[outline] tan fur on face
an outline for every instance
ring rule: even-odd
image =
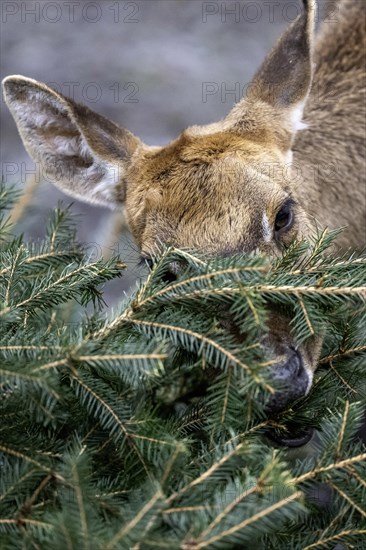
[[[272,226],[279,208],[292,191],[290,182],[283,177],[286,166],[283,155],[273,143],[268,142],[267,150],[263,151],[263,146],[247,137],[227,132],[220,132],[211,135],[194,137],[185,132],[173,143],[157,152],[146,151],[145,155],[132,167],[128,176],[134,183],[132,193],[127,192],[126,205],[131,228],[145,254],[151,253],[156,242],[168,242],[181,247],[197,248],[210,253],[246,252],[256,249],[269,249],[263,234],[262,220],[265,213]],[[151,208],[145,203],[145,208],[141,208],[146,196],[153,189],[161,198],[160,203]],[[291,238],[297,235],[300,220],[305,216],[299,207],[298,216]],[[272,242],[270,247],[276,252],[276,243]]]

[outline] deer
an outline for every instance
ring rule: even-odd
[[[3,87],[5,100],[13,116],[26,149],[34,161],[39,163],[52,181],[68,194],[81,200],[110,207],[124,215],[143,258],[150,262],[157,243],[201,251],[214,258],[232,253],[241,254],[259,253],[275,258],[292,242],[311,235],[316,227],[345,228],[338,241],[339,248],[362,248],[365,244],[365,167],[365,56],[366,52],[365,8],[361,0],[338,0],[336,25],[323,23],[319,31],[315,31],[317,0],[304,0],[301,13],[282,34],[255,75],[247,92],[221,121],[187,128],[176,139],[164,146],[148,146],[132,133],[99,114],[33,79],[16,75],[4,78]],[[322,336],[317,334],[300,346],[296,345],[290,329],[290,319],[276,311],[270,311],[264,346],[271,359],[271,377],[282,379],[283,387],[272,403],[273,411],[280,410],[309,391],[321,352]]]

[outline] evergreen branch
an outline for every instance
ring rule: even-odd
[[[45,350],[50,351],[56,349],[61,349],[61,346],[54,345],[50,346],[36,345],[0,345],[0,351],[20,351],[24,350],[45,351]]]
[[[105,361],[114,360],[118,361],[123,360],[128,361],[150,359],[156,359],[163,360],[167,358],[167,354],[149,353],[144,354],[127,354],[105,355],[101,355],[79,356],[77,358],[78,361]]]
[[[256,485],[244,490],[239,496],[234,498],[232,502],[231,502],[222,510],[220,514],[215,517],[215,518],[200,535],[201,539],[205,538],[222,520],[226,518],[241,501],[251,495],[259,491],[259,480]]]
[[[110,550],[116,547],[116,546],[133,528],[137,526],[142,519],[155,505],[159,499],[163,497],[161,490],[159,489],[143,507],[128,524],[122,527],[115,535],[110,542],[106,545],[105,550]]]
[[[125,311],[120,315],[115,318],[108,324],[101,329],[95,332],[88,336],[88,340],[90,338],[95,341],[98,340],[103,340],[107,338],[112,332],[116,330],[122,325],[127,322],[131,316],[132,316],[133,312],[132,308],[126,307]]]
[[[364,532],[358,522],[366,518],[364,506],[366,452],[353,439],[362,421],[362,404],[353,402],[366,383],[363,365],[366,286],[364,272],[366,259],[338,259],[325,253],[332,236],[324,232],[313,244],[293,243],[277,261],[251,255],[211,259],[171,248],[161,248],[146,279],[132,299],[107,320],[96,311],[79,311],[71,318],[72,299],[84,307],[92,299],[103,299],[98,285],[120,275],[119,259],[88,263],[75,239],[67,214],[56,209],[41,250],[5,233],[1,221],[0,288],[6,324],[0,347],[2,361],[1,406],[2,465],[0,506],[2,516],[12,522],[0,524],[11,546],[28,544],[31,548],[92,547],[115,549],[236,547],[284,548],[331,547],[334,540],[357,542]],[[320,375],[309,396],[272,415],[265,409],[262,389],[273,390],[264,368],[279,362],[277,352],[263,358],[264,338],[273,327],[267,323],[268,306],[272,307],[291,322],[297,344],[320,331],[325,337],[322,365],[330,364],[327,375]],[[320,427],[320,453],[305,460],[292,461],[285,452],[271,451],[267,428],[284,430],[289,437],[310,426]],[[322,481],[332,490],[333,505],[320,515],[307,500],[298,502],[303,487],[311,491]],[[163,279],[174,264],[180,266],[176,281],[167,286]],[[354,367],[355,385],[344,374],[348,366]],[[16,442],[27,437],[27,446],[18,451]],[[76,441],[76,452],[70,450],[70,441]],[[28,517],[46,524],[27,523]]]
[[[7,282],[5,294],[5,298],[4,303],[5,309],[8,309],[9,298],[10,288],[13,280],[15,269],[17,266],[19,257],[21,253],[21,252],[20,248],[18,250],[15,257],[10,269],[10,275]]]
[[[366,262],[365,256],[360,258],[355,258],[343,260],[332,262],[328,265],[322,263],[321,265],[317,265],[309,267],[293,270],[286,272],[286,276],[296,276],[303,275],[307,273],[311,274],[320,272],[323,273],[329,270],[335,271],[341,268],[345,267],[349,268],[350,265],[355,266],[364,266]]]
[[[42,491],[46,486],[53,479],[53,474],[49,473],[40,483],[36,488],[33,493],[21,507],[19,511],[19,519],[24,519],[24,516],[29,514],[32,508],[38,497]]]
[[[188,259],[195,264],[197,263],[198,264],[202,266],[207,266],[207,262],[204,261],[195,255],[191,254],[187,251],[185,250],[179,249],[179,253],[183,258],[187,258]]]
[[[366,518],[366,511],[361,508],[343,491],[333,482],[328,482],[331,487],[337,492],[341,495],[341,497],[347,501],[351,506],[365,518]]]
[[[207,470],[202,474],[178,491],[175,492],[168,497],[166,501],[167,504],[171,504],[171,502],[185,494],[189,490],[194,487],[204,482],[211,476],[224,464],[241,450],[244,448],[244,443],[241,443],[237,445],[238,446],[226,454],[220,459],[216,462]]]
[[[171,542],[165,542],[162,540],[155,540],[146,538],[145,540],[144,538],[144,543],[148,544],[147,548],[161,548],[165,549],[172,550]],[[134,546],[131,550],[139,550],[140,546],[139,544]]]
[[[356,469],[351,466],[347,467],[346,468],[346,469],[350,474],[352,476],[357,480],[360,485],[365,487],[366,489],[366,481],[363,479],[358,475]]]
[[[343,520],[344,516],[349,513],[349,508],[347,507],[342,507],[342,508],[339,513],[334,516],[332,520],[322,531],[322,537],[323,537],[329,532],[331,532],[332,528],[339,523],[340,520]]]
[[[7,486],[7,490],[2,492],[0,495],[0,502],[4,500],[15,488],[16,485],[21,485],[22,483],[23,482],[29,478],[31,478],[36,471],[37,470],[29,470],[31,471],[27,471],[24,475],[19,477],[13,485],[11,485]]]
[[[298,491],[293,494],[283,499],[268,507],[261,510],[255,514],[245,520],[234,526],[205,541],[200,542],[191,546],[187,546],[186,549],[191,548],[194,550],[198,550],[202,548],[205,548],[211,544],[221,540],[226,537],[237,532],[237,531],[245,529],[248,526],[269,515],[275,511],[283,507],[289,505],[293,501],[298,499],[303,496],[302,491]]]
[[[366,535],[366,530],[351,529],[349,530],[344,530],[340,532],[325,539],[320,539],[314,543],[310,544],[303,548],[303,550],[309,550],[321,546],[327,546],[331,542],[342,541],[344,537],[359,535]]]
[[[229,393],[229,389],[231,381],[232,374],[232,370],[231,367],[228,367],[228,370],[226,384],[225,394],[224,398],[222,411],[221,416],[221,423],[223,424],[225,420],[225,417],[227,409]]]
[[[173,442],[166,441],[159,439],[147,436],[144,436],[140,434],[130,433],[130,437],[139,440],[148,441],[146,442],[156,443],[160,445],[173,446],[175,446]]]
[[[133,309],[136,311],[159,298],[167,294],[170,296],[170,293],[185,287],[194,283],[201,282],[205,283],[214,278],[247,272],[268,272],[268,267],[263,267],[259,266],[255,267],[251,267],[228,268],[223,270],[206,273],[189,278],[170,285],[158,291],[154,294],[140,301],[137,298],[133,303]]]
[[[334,366],[332,361],[330,361],[329,364],[330,368],[334,371],[336,375],[341,381],[347,389],[347,390],[353,392],[351,393],[357,394],[357,391],[349,385],[347,381],[345,380]]]
[[[208,510],[208,506],[204,505],[197,505],[195,506],[187,506],[174,508],[170,508],[163,511],[163,514],[166,515],[172,514],[189,512],[206,511]]]
[[[24,525],[28,525],[32,526],[41,527],[45,529],[51,529],[52,525],[48,523],[42,521],[26,518],[19,519],[7,518],[0,518],[0,525],[14,525],[18,527]]]
[[[261,325],[260,320],[256,309],[254,306],[252,301],[247,293],[244,293],[249,306],[255,320],[256,325],[259,326]]]
[[[139,438],[139,436],[135,434],[131,434],[124,425],[119,417],[109,404],[104,400],[83,381],[81,379],[74,368],[71,368],[72,378],[92,396],[103,407],[114,420],[124,436],[130,442],[133,449],[138,458],[142,465],[148,477],[151,479],[151,475],[143,457],[140,451],[133,441],[132,437]]]
[[[329,355],[325,357],[320,359],[319,363],[322,364],[326,364],[330,363],[335,360],[341,358],[346,357],[352,354],[366,352],[366,345],[362,345],[364,346],[357,346],[357,347],[345,350],[339,350],[339,352],[335,354]]]
[[[63,359],[57,360],[50,362],[49,362],[40,366],[38,366],[31,371],[33,372],[37,372],[52,369],[50,368],[55,368],[62,365],[66,365],[68,363],[69,359],[67,358]]]
[[[267,285],[253,285],[243,286],[240,288],[224,287],[208,289],[204,288],[195,290],[181,295],[177,294],[169,297],[178,300],[208,296],[228,296],[241,294],[245,292],[256,293],[266,295],[271,295],[275,294],[282,296],[287,294],[298,297],[298,295],[311,296],[356,296],[366,299],[366,286],[356,287],[338,287],[294,286],[288,285],[278,286],[269,284]]]
[[[98,267],[100,264],[99,260],[95,262],[85,265],[80,266],[68,273],[60,277],[49,285],[42,289],[37,293],[33,295],[19,303],[13,306],[16,309],[22,307],[38,299],[43,296],[43,297],[52,290],[59,286],[61,286],[69,280],[74,278],[78,275],[82,273],[89,274],[92,270],[93,267]],[[76,280],[70,282],[68,286],[74,286],[80,283]]]
[[[60,476],[39,462],[21,452],[11,448],[0,445],[0,451],[4,453],[21,459],[38,467],[40,470],[52,475],[59,480],[64,482],[65,480]]]
[[[60,225],[62,225],[63,217],[63,216],[60,217],[62,218],[58,220],[58,224],[57,221],[51,228],[49,235],[48,233],[48,239],[51,252],[53,252],[54,251],[55,243]]]
[[[49,248],[53,251],[56,245],[65,244],[69,245],[70,243],[75,244],[76,229],[71,210],[71,205],[63,209],[59,204],[53,211],[46,229],[46,235]]]
[[[349,402],[350,401],[346,400],[345,405],[345,409],[343,417],[341,429],[336,451],[335,456],[336,461],[338,461],[340,454],[343,441],[345,432],[345,428],[347,423],[349,411]]]
[[[26,381],[31,382],[40,383],[44,382],[44,381],[37,378],[28,374],[22,373],[24,372],[6,370],[4,369],[0,369],[0,376],[3,376],[4,378],[8,377]],[[59,395],[55,392],[50,389],[52,392],[55,398],[58,399]]]
[[[303,474],[291,480],[291,483],[298,484],[313,478],[323,473],[327,472],[331,472],[332,470],[341,469],[346,467],[352,464],[360,462],[366,460],[366,452],[361,454],[338,462],[336,462],[324,467],[318,468],[312,471]]]
[[[241,432],[235,436],[231,438],[225,442],[225,445],[228,445],[232,443],[239,438],[244,439],[250,434],[251,434],[263,428],[268,428],[270,425],[273,426],[273,421],[271,420],[265,420],[267,421],[260,422],[260,423],[245,431],[246,432]]]
[[[67,542],[67,550],[73,550],[73,544],[69,533],[67,529],[67,526],[63,523],[61,523],[61,529],[64,536]]]
[[[63,365],[67,365],[70,360],[84,362],[111,361],[124,361],[147,360],[157,360],[162,361],[167,358],[167,354],[152,353],[138,354],[122,354],[100,355],[85,355],[78,356],[71,350],[69,356],[64,359],[58,360],[44,364],[33,369],[33,372],[43,371]]]
[[[167,465],[166,465],[164,473],[160,483],[161,487],[163,488],[171,472],[173,466],[179,454],[185,451],[185,447],[181,444],[178,444],[175,449],[171,456]]]
[[[304,261],[303,268],[305,268],[309,265],[310,265],[318,258],[319,254],[319,252],[323,250],[326,239],[329,230],[326,228],[321,234],[319,239],[316,241],[315,245],[311,251],[311,254],[307,257],[306,257]]]
[[[309,333],[313,336],[315,332],[310,320],[309,316],[307,311],[303,300],[301,296],[298,296],[298,299],[307,325],[309,329]]]
[[[257,376],[248,365],[242,362],[229,351],[213,340],[206,336],[183,327],[175,326],[156,322],[139,320],[130,318],[126,322],[139,326],[142,326],[174,332],[192,337],[213,348],[218,351],[227,358],[228,362],[238,366],[246,372],[250,374],[255,381],[269,392],[273,394],[275,389],[266,383]]]
[[[51,387],[47,383],[47,381],[34,376],[17,371],[13,371],[2,369],[0,369],[0,376],[4,377],[6,381],[10,378],[16,379],[14,380],[19,381],[29,382],[34,384],[39,387],[46,386],[49,392],[56,401],[60,400],[60,395]],[[44,411],[48,413],[50,411]]]
[[[150,270],[144,283],[138,290],[136,294],[135,300],[138,304],[140,297],[147,291],[145,290],[149,288],[152,281],[154,277],[156,271],[158,271],[161,264],[163,264],[167,256],[171,253],[172,249],[169,247],[164,249],[162,253],[157,259],[153,268],[153,269]]]
[[[104,355],[77,355],[71,350],[69,356],[64,359],[60,359],[35,367],[32,372],[37,372],[51,369],[68,364],[70,360],[91,363],[101,361],[127,361],[150,360],[148,359],[162,361],[167,358],[167,355],[163,353],[132,353]]]
[[[73,488],[75,492],[79,513],[81,527],[81,531],[83,542],[83,547],[87,550],[90,548],[89,542],[89,538],[87,521],[86,512],[84,504],[84,497],[83,493],[81,489],[81,481],[77,467],[77,463],[72,465],[71,472],[72,472]],[[85,446],[80,449],[79,455],[83,453],[86,447]]]
[[[66,254],[65,252],[61,251],[51,251],[53,252],[48,252],[34,256],[23,259],[18,265],[18,267],[25,265],[31,265],[32,263],[36,263],[40,261],[44,261],[56,258],[62,260],[66,257],[70,257],[70,253]],[[5,274],[12,270],[14,266],[10,266],[0,270],[0,276]]]
[[[272,427],[274,423],[272,420],[268,420],[257,425],[252,427],[252,428],[233,437],[223,443],[224,447],[228,446],[232,443],[239,438],[244,438],[248,435],[255,432],[262,428],[270,426]],[[220,464],[216,465],[219,467],[223,464],[229,459],[236,454],[236,450],[243,450],[245,441],[241,442],[243,443],[238,444],[236,448],[232,451],[230,451],[228,455],[224,455],[223,459],[224,460],[220,459]],[[206,476],[206,472],[199,476],[198,481],[194,480],[193,486],[206,480],[211,474],[216,472],[217,469],[215,465],[211,473],[211,467],[209,476]],[[174,494],[174,497],[179,496],[181,491],[185,493],[187,488],[183,487],[183,489]],[[211,452],[214,450],[210,447],[209,452]]]

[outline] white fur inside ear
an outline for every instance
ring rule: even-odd
[[[60,155],[71,156],[80,155],[84,158],[92,157],[91,156],[89,148],[82,147],[81,139],[77,136],[73,137],[68,137],[66,138],[62,136],[56,136],[53,140],[53,142],[57,151]]]
[[[290,116],[291,120],[292,129],[294,133],[303,130],[307,128],[307,124],[302,121],[303,114],[305,105],[305,101],[298,102],[291,110]]]
[[[47,127],[51,125],[55,122],[53,119],[51,119],[49,114],[45,112],[39,112],[35,111],[31,113],[32,119],[32,121],[35,126],[42,127]],[[26,109],[21,103],[19,107],[20,114],[24,113],[23,117],[24,116],[30,117],[30,109],[27,107]]]
[[[41,88],[33,88],[32,84],[39,86],[36,82],[32,83],[29,87],[19,86],[18,88],[12,89],[8,92],[6,86],[6,80],[4,86],[4,96],[10,108],[19,119],[25,122],[31,122],[38,127],[47,127],[54,124],[59,120],[60,116],[66,116],[67,110],[61,99],[53,95],[52,89],[48,92]]]
[[[124,167],[123,154],[120,161],[115,161],[114,155],[109,155],[107,145],[104,151],[94,150],[91,139],[87,139],[74,115],[77,109],[72,101],[62,97],[45,85],[24,77],[14,77],[4,82],[5,99],[14,117],[27,150],[33,159],[41,164],[48,181],[52,182],[72,196],[81,200],[114,208],[118,208],[124,199],[124,190],[123,183]],[[122,147],[126,133],[123,129],[119,130],[101,116],[90,110],[82,111],[79,115],[88,136],[92,135],[96,136],[96,141],[115,144],[113,150]],[[133,147],[133,135],[128,133],[129,144]],[[136,148],[140,142],[135,137]]]
[[[109,206],[115,203],[115,190],[119,182],[120,174],[120,170],[118,166],[97,158],[93,153],[84,139],[82,135],[71,137],[67,137],[59,135],[53,138],[53,144],[55,152],[60,156],[69,157],[78,157],[90,164],[88,167],[84,168],[82,173],[83,179],[91,183],[89,191],[85,192],[88,196],[82,198],[97,203],[101,201]]]
[[[95,163],[87,169],[87,178],[92,179],[99,176],[99,182],[92,190],[92,196],[103,200],[110,204],[115,204],[115,193],[121,176],[119,167],[106,162],[98,162],[100,163]]]
[[[43,111],[38,108],[38,104],[34,104],[21,101],[21,102],[14,101],[10,103],[12,110],[17,117],[21,121],[27,122],[31,121],[35,126],[45,128],[55,123],[55,117],[50,117],[49,111],[43,110]]]

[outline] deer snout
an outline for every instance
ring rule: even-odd
[[[304,366],[301,354],[294,348],[289,348],[283,359],[271,366],[271,378],[278,387],[277,391],[270,399],[267,405],[266,409],[271,413],[282,410],[291,402],[305,395],[309,388],[311,381],[308,373]]]

